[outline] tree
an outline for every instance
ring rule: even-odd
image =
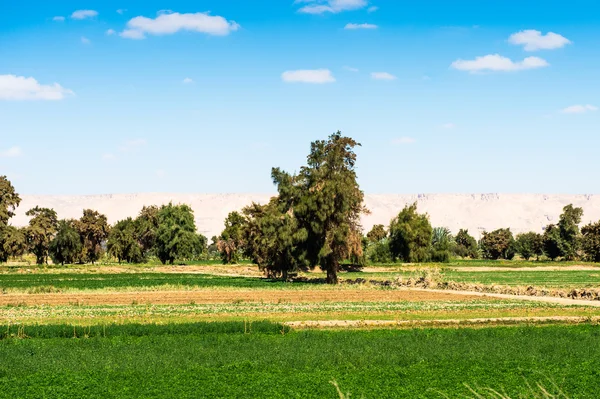
[[[508,229],[500,229],[490,232],[484,232],[480,242],[480,247],[484,258],[496,260],[500,258],[505,259],[512,259],[514,256],[514,240],[512,232]]]
[[[26,215],[31,217],[28,228],[26,230],[26,236],[30,250],[36,257],[36,263],[40,265],[48,263],[48,256],[50,243],[57,231],[58,225],[58,220],[56,212],[52,209],[46,208],[41,208],[36,206],[36,207],[26,212]]]
[[[155,250],[157,232],[159,227],[158,222],[158,216],[159,208],[156,206],[144,206],[135,220],[135,232],[138,240],[141,246],[141,250],[144,257],[148,256]]]
[[[54,264],[71,264],[78,260],[82,252],[82,245],[80,236],[78,232],[75,228],[76,221],[72,220],[60,220],[58,223],[57,231],[56,235],[49,245],[49,253]]]
[[[163,205],[158,212],[158,227],[156,238],[156,253],[160,261],[164,264],[174,264],[175,260],[191,259],[199,250],[202,246],[200,236],[196,234],[196,227],[194,219],[193,210],[187,205],[174,205],[171,202],[167,205]]]
[[[125,261],[129,263],[142,263],[144,260],[142,246],[137,237],[136,224],[132,218],[127,218],[127,219],[119,221],[112,227],[108,236],[107,245],[108,254],[117,258],[118,262]]]
[[[479,259],[479,251],[477,242],[474,237],[470,236],[467,229],[460,229],[455,238],[455,244],[454,248],[455,254],[463,258]]]
[[[390,228],[390,248],[393,261],[399,259],[405,262],[415,263],[429,261],[431,243],[433,231],[427,214],[417,214],[417,203],[415,203],[405,206],[398,216],[391,221]]]
[[[433,229],[431,245],[431,260],[435,262],[450,262],[450,250],[454,240],[451,233],[449,229],[445,227],[437,227]]]
[[[583,214],[583,209],[581,208],[575,207],[571,204],[564,207],[558,223],[558,227],[560,231],[561,240],[560,243],[560,251],[565,260],[573,260],[577,257],[577,253],[579,246],[579,236],[580,232],[578,226],[581,222],[581,218]]]
[[[82,248],[81,261],[94,263],[101,258],[103,251],[103,246],[108,236],[110,228],[107,222],[107,217],[99,212],[89,209],[83,211],[83,217],[77,221],[76,220],[75,226],[81,238],[82,244]]]
[[[382,240],[386,238],[388,234],[383,224],[376,224],[378,225],[374,225],[369,233],[367,233],[367,237],[370,242],[377,242]]]
[[[0,229],[8,225],[8,220],[15,215],[14,214],[15,209],[20,205],[21,199],[15,190],[11,183],[6,176],[0,176]]]
[[[299,260],[307,263],[309,267],[320,266],[327,274],[327,284],[337,284],[341,261],[353,257],[362,258],[362,239],[360,221],[360,215],[368,211],[363,205],[364,194],[359,188],[355,167],[357,157],[354,149],[359,143],[338,131],[325,140],[319,140],[311,143],[311,151],[307,158],[307,165],[302,167],[297,175],[291,175],[277,168],[272,169],[272,179],[277,186],[280,200],[285,212],[292,212],[298,223],[298,236],[303,238],[299,244],[302,248],[303,255]]]
[[[225,227],[217,242],[217,248],[221,254],[222,262],[225,264],[233,264],[239,262],[239,255],[243,248],[243,240],[245,219],[239,212],[230,212],[224,222]]]
[[[24,229],[20,229],[13,226],[5,226],[0,232],[0,262],[6,262],[11,257],[22,257],[27,251],[27,243]]]
[[[583,227],[581,231],[582,235],[581,245],[584,253],[587,260],[595,262],[600,262],[600,221],[595,223],[591,223]]]
[[[515,241],[515,251],[522,257],[526,260],[528,260],[535,255],[538,259],[543,253],[543,238],[540,234],[533,232],[517,234]]]
[[[561,249],[562,245],[561,240],[560,229],[555,225],[551,224],[551,225],[546,226],[543,236],[543,243],[544,253],[553,261],[562,255],[562,251]]]

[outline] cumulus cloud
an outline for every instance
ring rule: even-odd
[[[81,39],[81,43],[86,45],[91,44],[91,43],[90,39],[87,38],[82,36]]]
[[[52,20],[56,22],[63,22],[65,21],[65,17],[63,16],[54,16]]]
[[[57,83],[49,85],[42,85],[37,80],[32,77],[25,77],[13,75],[0,75],[0,100],[60,100],[69,95],[75,94],[70,90],[64,88]]]
[[[509,43],[517,45],[523,45],[525,51],[549,50],[561,48],[572,42],[563,36],[549,31],[545,36],[542,32],[535,30],[524,30],[513,34],[508,39]]]
[[[190,84],[194,83],[194,80],[188,77],[184,78],[186,79],[183,79],[182,83],[186,84]]]
[[[73,19],[81,20],[95,17],[98,15],[98,12],[94,10],[78,10],[74,12],[73,12],[71,16],[72,20]]]
[[[109,29],[106,31],[106,35],[111,36],[111,35],[115,35],[116,33],[116,31],[112,29]]]
[[[374,72],[372,73],[371,74],[371,78],[377,80],[395,80],[398,78],[397,77],[389,73],[385,72]]]
[[[588,104],[586,105],[573,105],[565,108],[561,110],[562,113],[571,114],[580,114],[589,112],[593,112],[598,110],[598,107]]]
[[[22,154],[20,147],[16,146],[0,151],[0,158],[15,158],[21,156]]]
[[[284,82],[295,83],[301,82],[302,83],[307,83],[318,84],[331,83],[336,81],[332,74],[330,70],[326,69],[318,69],[314,70],[301,70],[287,71],[282,74],[281,77]]]
[[[403,145],[412,144],[416,142],[416,141],[414,138],[410,137],[401,137],[392,140],[392,144],[399,145]]]
[[[149,18],[141,16],[136,17],[128,21],[127,28],[120,35],[125,38],[134,39],[144,39],[146,34],[155,35],[165,35],[174,34],[180,31],[189,31],[221,36],[228,35],[230,32],[238,30],[240,26],[235,21],[229,21],[220,16],[212,16],[207,13],[189,13],[183,14],[167,11],[161,13],[155,18]]]
[[[136,150],[146,145],[148,142],[144,139],[135,139],[131,140],[127,140],[117,149],[121,152],[131,152]]]
[[[296,0],[295,4],[309,3],[300,8],[298,12],[302,13],[313,14],[336,13],[360,9],[366,7],[368,4],[367,0]]]
[[[367,23],[357,24],[353,23],[349,23],[345,25],[344,29],[349,30],[368,29],[376,29],[379,27],[376,25]]]
[[[522,70],[535,69],[549,66],[547,61],[538,57],[527,57],[521,61],[513,61],[510,59],[497,54],[489,55],[477,57],[473,60],[464,60],[460,59],[452,63],[451,67],[458,70],[474,73],[486,71],[517,71]]]
[[[123,14],[128,10],[124,9],[119,9],[115,11],[117,12],[117,13],[122,15]]]

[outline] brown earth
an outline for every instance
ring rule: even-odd
[[[269,302],[273,303],[286,302],[383,302],[406,301],[467,301],[476,299],[481,300],[481,296],[469,295],[457,295],[451,292],[434,292],[411,290],[352,290],[348,289],[340,290],[254,290],[221,291],[217,290],[192,291],[134,292],[71,293],[32,294],[10,294],[0,295],[0,306],[13,305],[67,305],[72,304],[98,305],[105,304],[110,305],[140,303],[160,304],[217,303],[246,302]]]

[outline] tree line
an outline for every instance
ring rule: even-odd
[[[18,228],[7,224],[21,200],[6,176],[0,176],[0,261],[4,262],[10,257],[18,257],[28,252],[34,254],[38,264],[47,263],[49,256],[54,263],[95,263],[107,254],[120,262],[141,263],[155,257],[164,264],[217,256],[226,264],[239,262],[243,258],[252,260],[268,277],[287,279],[294,273],[319,267],[326,272],[328,283],[337,283],[339,271],[346,267],[368,263],[407,262],[446,262],[453,258],[513,259],[517,253],[525,259],[545,257],[552,259],[600,261],[600,221],[579,229],[583,210],[569,205],[565,207],[557,225],[548,225],[542,234],[531,232],[514,236],[508,227],[485,233],[478,241],[463,228],[455,236],[446,227],[432,227],[428,215],[417,213],[417,203],[407,205],[387,226],[376,225],[364,236],[359,220],[361,215],[369,212],[363,205],[364,193],[359,189],[355,168],[357,157],[354,149],[361,144],[337,131],[326,139],[313,142],[305,165],[294,175],[275,167],[271,171],[271,177],[279,193],[266,204],[253,203],[238,212],[231,212],[225,220],[223,232],[208,245],[206,237],[197,233],[192,209],[187,205],[145,206],[135,219],[127,218],[109,226],[106,216],[88,208],[78,220],[59,220],[54,209],[36,207],[26,212],[30,219],[28,227]]]

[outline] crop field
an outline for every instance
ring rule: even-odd
[[[51,267],[12,266],[0,268],[0,387],[0,397],[159,397],[340,398],[335,386],[355,398],[407,397],[416,398],[478,397],[472,392],[485,393],[488,387],[512,397],[536,397],[542,388],[562,398],[590,398],[600,387],[600,307],[570,303],[568,298],[558,303],[530,301],[462,293],[389,287],[368,282],[411,278],[431,272],[444,281],[579,288],[600,286],[600,272],[586,265],[543,266],[508,269],[488,262],[484,265],[461,263],[448,266],[392,265],[370,267],[361,272],[341,273],[341,280],[365,279],[367,284],[325,285],[319,272],[301,273],[302,281],[284,282],[265,279],[252,265],[127,266],[110,265]]]

